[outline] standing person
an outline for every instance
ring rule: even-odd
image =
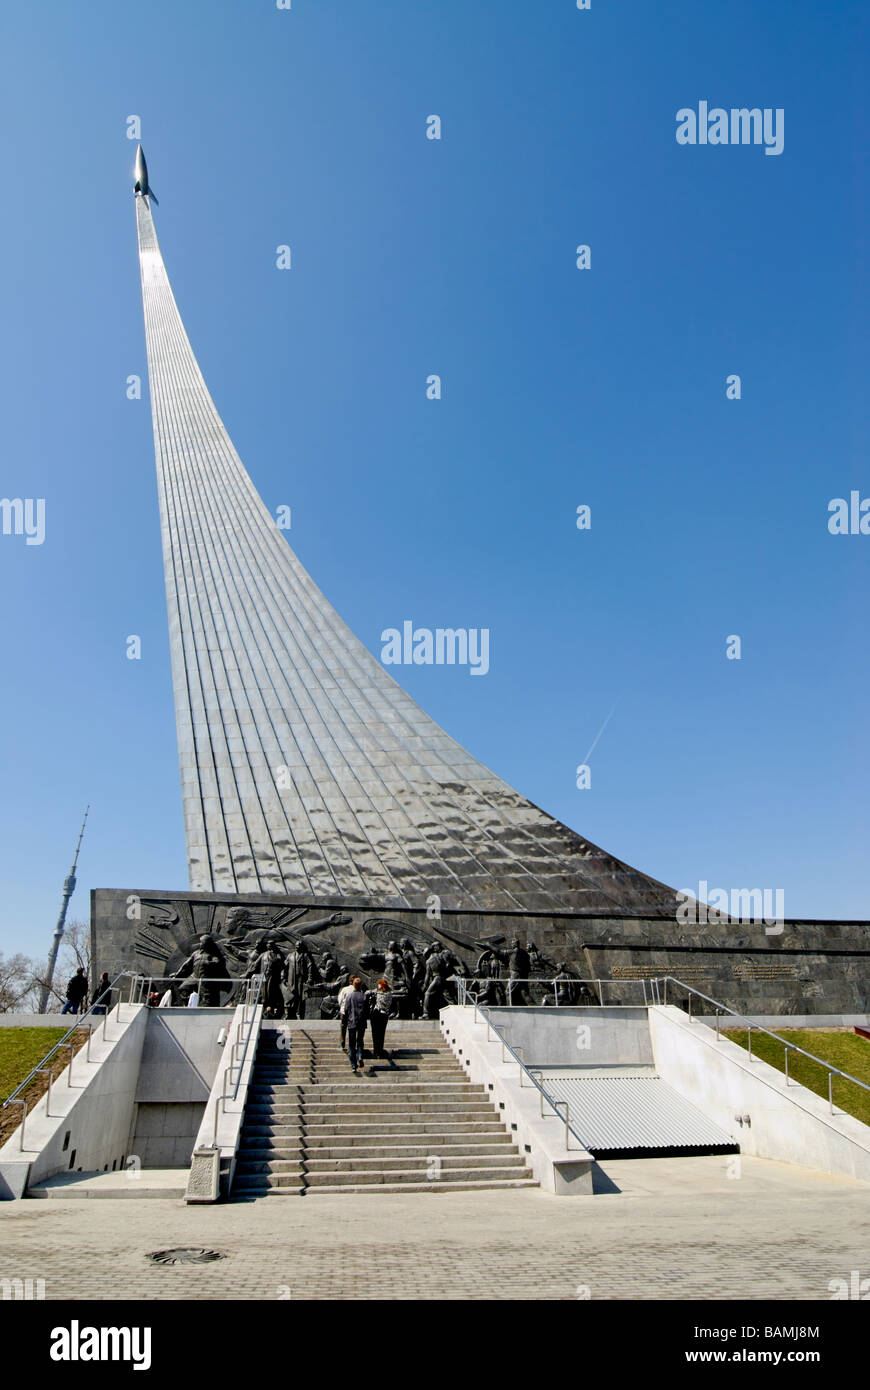
[[[347,1019],[344,1010],[344,1003],[356,986],[361,984],[360,978],[352,975],[349,982],[339,990],[337,998],[340,1021],[340,1037],[342,1050],[347,1051],[346,1035],[347,1031]]]
[[[365,1028],[368,1015],[368,1003],[362,988],[362,981],[356,976],[352,990],[343,1001],[342,1013],[347,1025],[347,1035],[349,1056],[353,1073],[359,1076],[363,1061],[363,1044]]]
[[[515,938],[511,943],[510,949],[507,959],[509,974],[507,989],[507,1005],[527,1005],[531,1003],[526,989],[531,970],[531,959],[528,951],[522,947],[519,939]],[[505,960],[504,953],[497,952],[501,960]]]
[[[287,954],[284,972],[284,996],[287,1018],[292,1019],[303,1016],[304,958],[300,953],[298,946],[294,945]]]
[[[377,981],[376,989],[370,996],[370,1009],[369,1016],[371,1025],[372,1041],[372,1054],[374,1058],[384,1058],[384,1042],[387,1023],[391,1013],[393,1000],[390,985],[387,979],[382,978]]]
[[[98,983],[94,990],[91,1002],[94,1014],[107,1014],[111,1006],[111,998],[112,992],[108,972],[103,971]]]
[[[249,974],[262,976],[263,1018],[283,1018],[285,1003],[282,982],[285,970],[284,958],[273,941],[266,941],[263,950],[250,969]]]
[[[408,999],[407,1016],[413,1019],[418,1018],[421,1011],[422,999],[420,989],[420,961],[412,942],[408,937],[401,941],[401,947],[407,981]]]
[[[447,982],[450,971],[450,961],[446,948],[436,949],[428,958],[424,983],[424,1016],[430,1019],[437,1018],[440,1008],[444,1005]]]
[[[65,1002],[61,1011],[62,1015],[70,1012],[77,1015],[88,992],[88,982],[84,967],[79,967],[68,983]]]

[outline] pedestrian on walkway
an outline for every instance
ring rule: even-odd
[[[84,967],[79,967],[76,973],[69,981],[66,993],[66,1000],[61,1011],[62,1015],[70,1012],[77,1015],[88,992],[88,982]]]
[[[92,995],[92,1010],[94,1014],[107,1014],[111,1006],[111,984],[108,973],[104,971]]]
[[[393,1003],[393,997],[391,988],[387,979],[382,978],[377,981],[376,989],[369,996],[369,1015],[371,1026],[373,1058],[385,1058],[384,1047],[385,1034],[388,1020],[391,1014]]]
[[[357,985],[362,983],[358,976],[351,976],[349,982],[339,990],[337,998],[340,1021],[340,1038],[342,1050],[347,1051],[346,1037],[347,1029],[347,1021],[343,1006],[345,1001]]]
[[[346,1020],[349,1057],[353,1073],[358,1076],[363,1065],[363,1043],[366,1023],[368,1016],[368,1002],[362,987],[362,981],[356,976],[352,991],[345,999],[342,1006],[342,1013]]]

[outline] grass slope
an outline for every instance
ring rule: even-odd
[[[0,1027],[0,1105],[64,1034],[68,1028],[20,1027],[10,1028]],[[21,1120],[21,1106],[15,1104],[5,1110],[0,1107],[0,1145],[6,1142]],[[29,1111],[47,1088],[47,1078],[42,1074],[33,1080],[27,1090]],[[52,1059],[52,1073],[55,1078],[69,1063],[69,1052],[66,1047]],[[74,1035],[77,1048],[86,1040],[87,1034],[83,1031]]]
[[[801,1029],[778,1029],[777,1036],[801,1047],[870,1086],[870,1041],[851,1032]],[[833,1077],[833,1098],[835,1107],[870,1125],[870,1092],[839,1077]],[[788,1076],[828,1100],[828,1073],[821,1065],[790,1051]],[[785,1068],[783,1046],[770,1037],[752,1030],[752,1053],[782,1072]],[[748,1043],[748,1030],[729,1030],[724,1036],[747,1049]]]

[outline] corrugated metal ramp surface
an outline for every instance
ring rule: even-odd
[[[637,1150],[674,1151],[711,1151],[736,1150],[739,1146],[733,1138],[652,1072],[610,1074],[546,1071],[540,1080],[553,1099],[568,1101],[572,1128],[592,1154]]]

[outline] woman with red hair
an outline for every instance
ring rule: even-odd
[[[389,983],[384,977],[377,981],[376,989],[370,997],[370,1006],[369,1017],[371,1026],[373,1058],[385,1058],[384,1043],[387,1024],[392,1008],[392,991]]]

